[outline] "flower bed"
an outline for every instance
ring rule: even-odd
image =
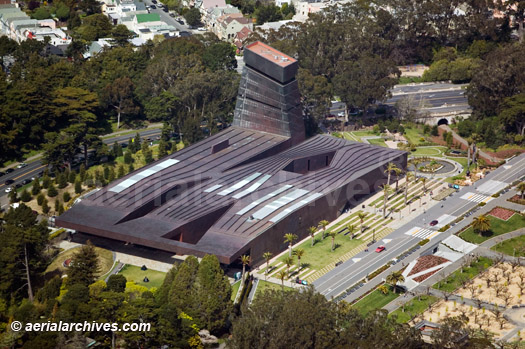
[[[515,195],[509,199],[508,200],[508,201],[519,204],[524,205],[525,205],[525,199],[521,199],[521,196],[519,195]]]
[[[515,214],[515,212],[501,207],[496,207],[494,208],[487,214],[500,219],[506,221],[510,218]]]
[[[439,265],[448,262],[448,260],[444,258],[437,256],[431,255],[427,255],[418,258],[417,262],[408,275],[409,276],[419,273],[423,271]]]

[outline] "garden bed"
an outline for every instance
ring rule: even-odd
[[[494,208],[487,214],[500,219],[506,221],[512,217],[515,213],[514,211],[509,210],[505,208],[500,207],[496,207]]]
[[[518,204],[525,205],[525,199],[521,199],[521,196],[519,195],[515,195],[509,199],[507,200],[510,202],[516,203]]]

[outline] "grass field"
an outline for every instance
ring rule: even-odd
[[[231,299],[233,301],[234,301],[241,284],[241,282],[240,280],[231,285],[232,290]]]
[[[98,277],[105,274],[112,268],[113,264],[113,255],[111,251],[97,247],[95,247],[95,250],[98,255],[99,265],[99,273],[95,274]],[[81,247],[75,247],[77,248],[70,249],[58,255],[48,267],[45,273],[53,271],[58,269],[63,272],[67,273],[67,268],[63,266],[64,261],[73,257],[73,255],[79,251]]]
[[[444,156],[442,154],[445,149],[446,151],[446,147],[442,146],[433,146],[431,147],[423,147],[417,148],[415,152],[410,152],[410,155],[415,156],[425,156],[440,157]]]
[[[487,215],[491,223],[491,230],[487,233],[482,236],[474,232],[473,228],[471,226],[461,233],[460,237],[465,240],[477,244],[481,243],[493,237],[516,230],[525,226],[525,217],[519,214],[514,214],[511,218],[506,221],[494,217],[490,215]]]
[[[444,291],[452,292],[461,286],[461,281],[466,278],[472,279],[482,271],[492,265],[492,260],[486,257],[480,257],[468,267],[456,271],[444,280],[437,283],[433,286],[433,288]]]
[[[422,129],[419,128],[414,125],[414,126],[409,128],[407,127],[405,128],[405,132],[404,137],[411,143],[416,145],[416,146],[426,141],[423,140],[422,142],[421,138],[424,137],[423,134]]]
[[[314,246],[311,246],[311,240],[309,239],[304,242],[297,247],[305,250],[304,255],[301,259],[301,264],[313,269],[319,270],[331,263],[334,263],[338,261],[340,257],[353,249],[363,243],[363,241],[359,239],[351,240],[349,236],[345,236],[342,234],[338,234],[335,238],[335,250],[331,252],[332,238],[327,235],[324,240],[321,239],[321,235],[316,236]],[[285,254],[278,259],[281,263],[289,254]]]
[[[254,300],[257,296],[257,295],[261,294],[267,290],[275,290],[279,291],[283,290],[283,287],[281,284],[278,284],[262,280],[260,280],[257,287],[256,292],[254,296]],[[284,291],[288,291],[292,290],[292,288],[285,286],[284,287]]]
[[[384,146],[382,147],[387,147],[387,146],[384,140],[382,139],[369,139],[368,142],[373,145]]]
[[[429,305],[435,303],[439,298],[429,295],[422,295],[419,300],[417,297],[406,303],[404,307],[404,312],[401,307],[394,311],[388,316],[396,316],[396,321],[399,323],[405,323],[411,320],[412,317],[423,312],[427,309]]]
[[[155,287],[158,288],[161,286],[164,280],[166,273],[150,269],[142,271],[140,267],[131,265],[125,265],[119,273],[125,276],[128,281],[132,281],[139,285],[149,288]],[[147,276],[150,282],[143,282],[145,276]]]
[[[399,297],[399,294],[394,292],[390,291],[385,295],[380,290],[376,289],[366,296],[354,304],[353,303],[352,307],[357,309],[360,314],[365,315],[371,311],[376,309],[380,309],[398,297]]]
[[[496,245],[491,248],[492,250],[506,254],[510,256],[521,257],[525,257],[525,234],[517,237],[506,240]]]

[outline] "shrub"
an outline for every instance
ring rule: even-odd
[[[485,202],[481,202],[477,205],[480,207],[482,207],[486,205],[486,203]]]
[[[388,264],[386,265],[384,265],[368,275],[368,280],[370,280],[375,277],[381,273],[385,270],[389,268],[391,266]]]
[[[62,189],[66,187],[68,185],[67,176],[65,173],[60,173],[57,177],[56,181],[59,188]]]
[[[126,153],[124,155],[124,160],[125,164],[131,164],[133,161],[133,159],[130,151],[126,151]]]
[[[437,231],[442,232],[444,232],[449,229],[450,229],[450,225],[448,224],[444,226]]]
[[[118,179],[119,178],[123,177],[125,174],[125,170],[123,165],[119,165],[117,175]]]
[[[62,228],[57,230],[56,231],[51,234],[50,234],[48,239],[51,240],[57,237],[65,231],[65,230],[66,229]]]
[[[48,189],[47,188],[47,193],[48,197],[56,197],[58,194],[58,192],[54,185],[51,183],[50,182]]]
[[[430,241],[429,239],[425,239],[421,241],[417,244],[420,246],[422,246],[426,244]]]
[[[80,179],[77,179],[75,182],[75,193],[78,194],[82,193],[82,185]]]
[[[65,210],[64,211],[64,207],[61,203],[58,208],[58,213],[59,215],[63,214]]]
[[[26,190],[28,189],[24,189],[21,194],[20,198],[23,202],[27,202],[31,201],[32,197],[30,193]]]
[[[71,194],[70,196],[69,192],[64,192],[63,195],[63,199],[64,203],[66,203],[70,201],[71,199]]]
[[[41,206],[45,198],[44,194],[40,193],[39,195],[38,193],[37,200],[37,204]]]
[[[109,178],[109,172],[110,174],[109,168],[108,166],[104,166],[103,173],[105,181],[106,180],[110,179]]]
[[[55,202],[55,211],[58,212],[60,204],[60,200],[58,199],[56,199]]]
[[[68,178],[68,182],[72,184],[75,183],[76,179],[76,173],[75,171],[71,171],[69,174]]]
[[[493,198],[497,198],[501,195],[498,193],[494,194],[492,196]]]
[[[51,180],[49,176],[48,175],[44,175],[42,181],[42,188],[47,189],[48,189],[50,184],[51,184]]]

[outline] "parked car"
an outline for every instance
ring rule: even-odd
[[[126,143],[122,143],[121,146],[123,148],[127,148],[128,146],[128,144]]]
[[[4,184],[6,185],[10,185],[14,183],[15,181],[13,179],[9,179],[5,181]]]
[[[12,187],[7,187],[5,190],[6,193],[10,193],[13,189]]]
[[[304,285],[308,285],[308,282],[306,280],[302,280],[297,277],[295,281],[296,283]]]
[[[206,28],[204,27],[200,27],[199,26],[198,31],[206,31]]]
[[[169,12],[168,8],[167,7],[163,7],[162,10],[167,13]]]
[[[434,226],[438,224],[438,220],[432,220],[429,224],[430,226]]]
[[[156,6],[152,4],[150,7],[152,9],[156,9],[157,7]]]
[[[6,175],[5,174],[5,172],[0,171],[0,176]]]
[[[176,16],[175,13],[169,13],[170,18],[171,17],[175,17]]]
[[[22,184],[18,183],[16,185],[15,183],[15,188],[18,189],[22,187]]]
[[[157,0],[153,0],[151,1],[153,4],[157,4],[158,3]]]
[[[13,168],[9,168],[5,171],[7,175],[8,174],[11,173],[15,171]]]
[[[23,162],[21,163],[16,167],[19,168],[23,168],[27,166],[27,164]]]
[[[375,251],[375,252],[379,253],[385,250],[386,248],[386,247],[382,245],[378,247],[377,247]]]
[[[22,182],[23,186],[24,185],[31,183],[31,179],[24,179]]]

